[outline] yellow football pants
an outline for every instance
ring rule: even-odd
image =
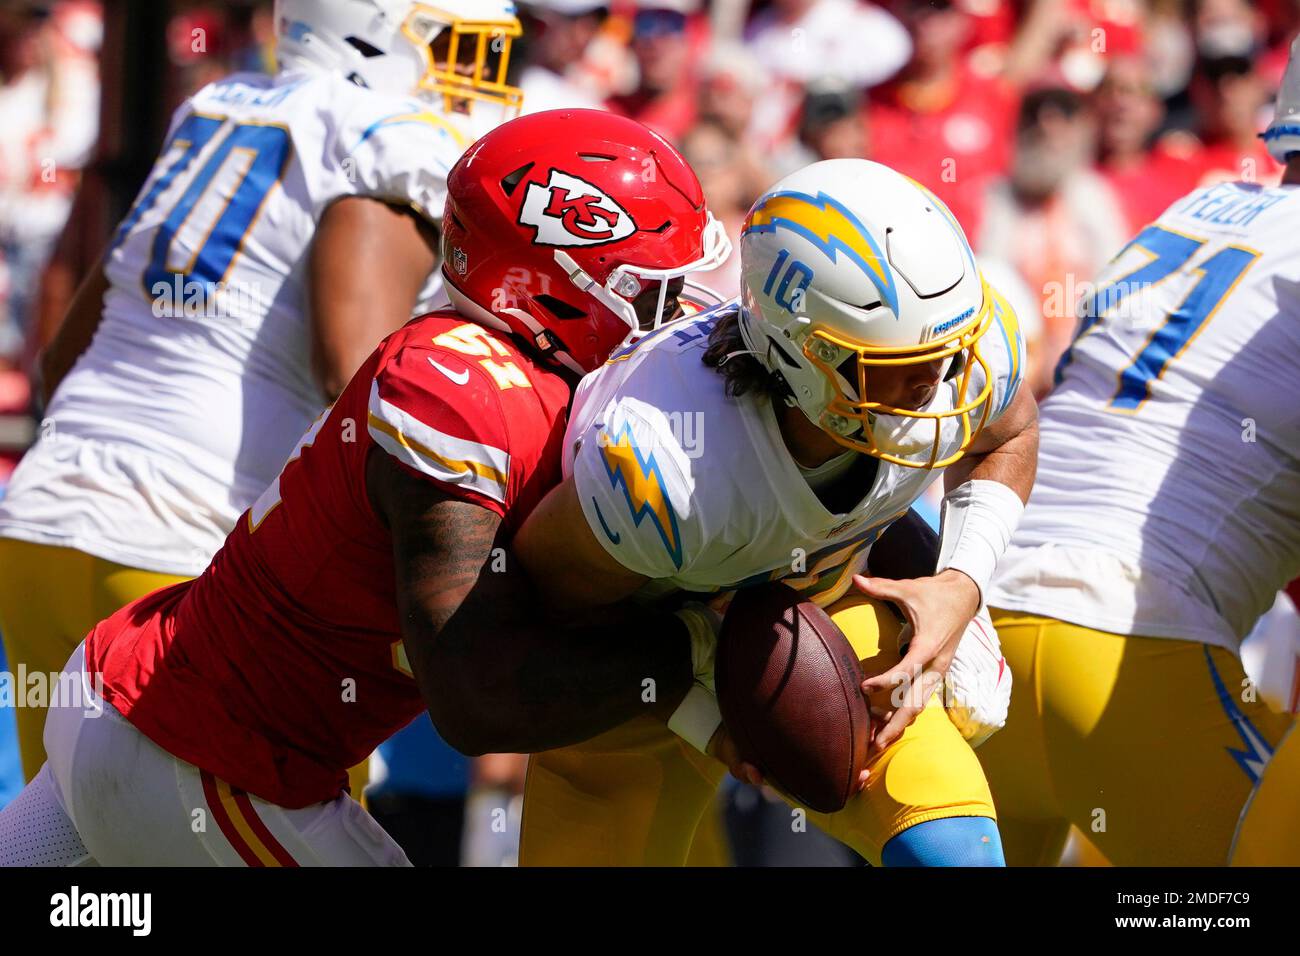
[[[1258,776],[1292,719],[1275,713],[1252,694],[1239,659],[1229,651],[1197,642],[1110,634],[1044,617],[996,610],[991,614],[1016,681],[1007,725],[978,751],[999,810],[999,826],[1008,865],[1055,865],[1073,823],[1109,861],[1118,866],[1226,865],[1239,814]]]
[[[100,621],[141,596],[188,578],[126,567],[76,550],[0,538],[0,624],[9,670],[16,675],[21,665],[30,673],[58,674],[88,632]],[[45,707],[19,706],[15,708],[24,775],[30,781],[45,761],[43,742]],[[15,694],[22,690],[15,679]]]
[[[1293,726],[1274,753],[1244,811],[1235,839],[1231,860],[1233,866],[1300,866],[1300,735]]]
[[[684,866],[697,829],[727,768],[695,750],[654,719],[642,716],[585,743],[532,756],[526,784],[520,857],[521,865]],[[995,817],[992,801],[976,755],[950,722],[937,696],[899,740],[871,761],[867,787],[840,812],[828,815],[805,811],[792,804],[792,827],[816,825],[878,866],[885,843],[905,829],[928,820],[961,816]],[[829,612],[854,646],[868,674],[880,673],[897,661],[898,621],[883,605],[856,594],[837,603]]]

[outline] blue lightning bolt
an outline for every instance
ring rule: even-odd
[[[1218,697],[1223,708],[1246,747],[1242,750],[1227,748],[1229,753],[1253,783],[1258,781],[1273,752],[1272,748],[1237,705],[1222,680],[1213,661],[1208,644],[1204,645],[1203,650]]]
[[[639,527],[645,517],[650,518],[676,568],[681,569],[683,561],[681,541],[676,517],[670,502],[662,472],[653,453],[643,457],[640,449],[632,438],[626,421],[614,437],[607,432],[602,435],[602,459],[612,487],[621,488],[633,518],[634,526]]]

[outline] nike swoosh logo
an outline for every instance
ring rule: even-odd
[[[429,363],[455,384],[463,386],[469,381],[469,370],[467,368],[458,373],[453,372],[430,357],[428,359]]]

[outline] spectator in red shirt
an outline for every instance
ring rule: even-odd
[[[1005,170],[1009,159],[1009,146],[1018,97],[1014,89],[998,77],[978,75],[962,56],[971,28],[971,16],[948,0],[905,0],[893,8],[910,33],[914,46],[913,56],[896,81],[873,91],[868,113],[871,130],[872,159],[885,163],[932,188],[949,206],[969,234],[977,231],[981,191],[986,181]]]
[[[745,44],[764,67],[768,77],[763,97],[756,104],[752,133],[766,149],[795,149],[801,105],[807,85],[831,78],[862,91],[892,78],[911,59],[912,42],[902,24],[882,7],[857,0],[775,0],[755,14],[745,33]]]
[[[1045,394],[1051,386],[1051,372],[1076,330],[1076,303],[1100,269],[1121,247],[1129,234],[1121,205],[1106,181],[1088,168],[1095,151],[1095,124],[1084,99],[1071,89],[1048,87],[1027,94],[1020,113],[1014,163],[1009,176],[990,185],[984,218],[974,246],[981,257],[993,255],[1013,266],[1042,301],[1043,343],[1036,378],[1027,379],[1037,397]]]
[[[650,127],[671,141],[681,142],[697,120],[697,86],[692,70],[691,43],[688,34],[688,17],[683,5],[670,0],[648,0],[635,14],[631,47],[638,69],[638,84],[630,93],[611,97],[607,104],[609,109]]]
[[[1254,58],[1245,54],[1202,59],[1193,79],[1191,94],[1200,122],[1203,146],[1194,159],[1200,176],[1197,185],[1210,185],[1219,182],[1243,180],[1272,186],[1280,182],[1283,169],[1270,155],[1258,135],[1267,124],[1266,111],[1272,92],[1257,69]]]
[[[1102,82],[1091,98],[1098,125],[1098,170],[1117,194],[1126,215],[1129,233],[1134,234],[1157,217],[1173,202],[1191,190],[1196,184],[1198,170],[1192,161],[1194,144],[1168,136],[1152,143],[1152,138],[1163,121],[1166,110],[1153,85],[1149,65],[1141,57],[1127,56],[1112,60]]]

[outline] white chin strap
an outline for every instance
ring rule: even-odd
[[[524,310],[513,308],[503,308],[501,311],[515,317],[532,333],[535,346],[546,355],[553,358],[566,368],[581,376],[586,374],[586,370],[570,356],[567,351],[551,348],[551,341],[546,334],[545,328],[532,316]]]
[[[536,319],[524,310],[509,308],[499,310],[518,319],[533,335],[535,344],[541,351],[580,376],[585,374],[585,370],[566,352],[558,350],[552,350],[544,328]],[[446,281],[444,276],[444,288],[454,308],[464,316],[475,319],[488,327],[508,333],[515,332],[507,323],[460,292],[450,281]]]
[[[731,251],[731,243],[722,224],[709,213],[702,239],[703,252],[700,258],[690,263],[661,269],[625,264],[612,271],[603,286],[586,273],[569,254],[558,248],[554,254],[555,260],[578,289],[590,295],[621,318],[628,325],[629,333],[624,344],[635,341],[661,327],[670,281],[697,272],[713,270],[725,262]],[[643,328],[632,301],[651,283],[658,281],[660,285],[653,321],[649,328]],[[702,284],[686,279],[685,286],[693,294],[681,296],[694,304],[709,307],[725,301],[722,296]]]

